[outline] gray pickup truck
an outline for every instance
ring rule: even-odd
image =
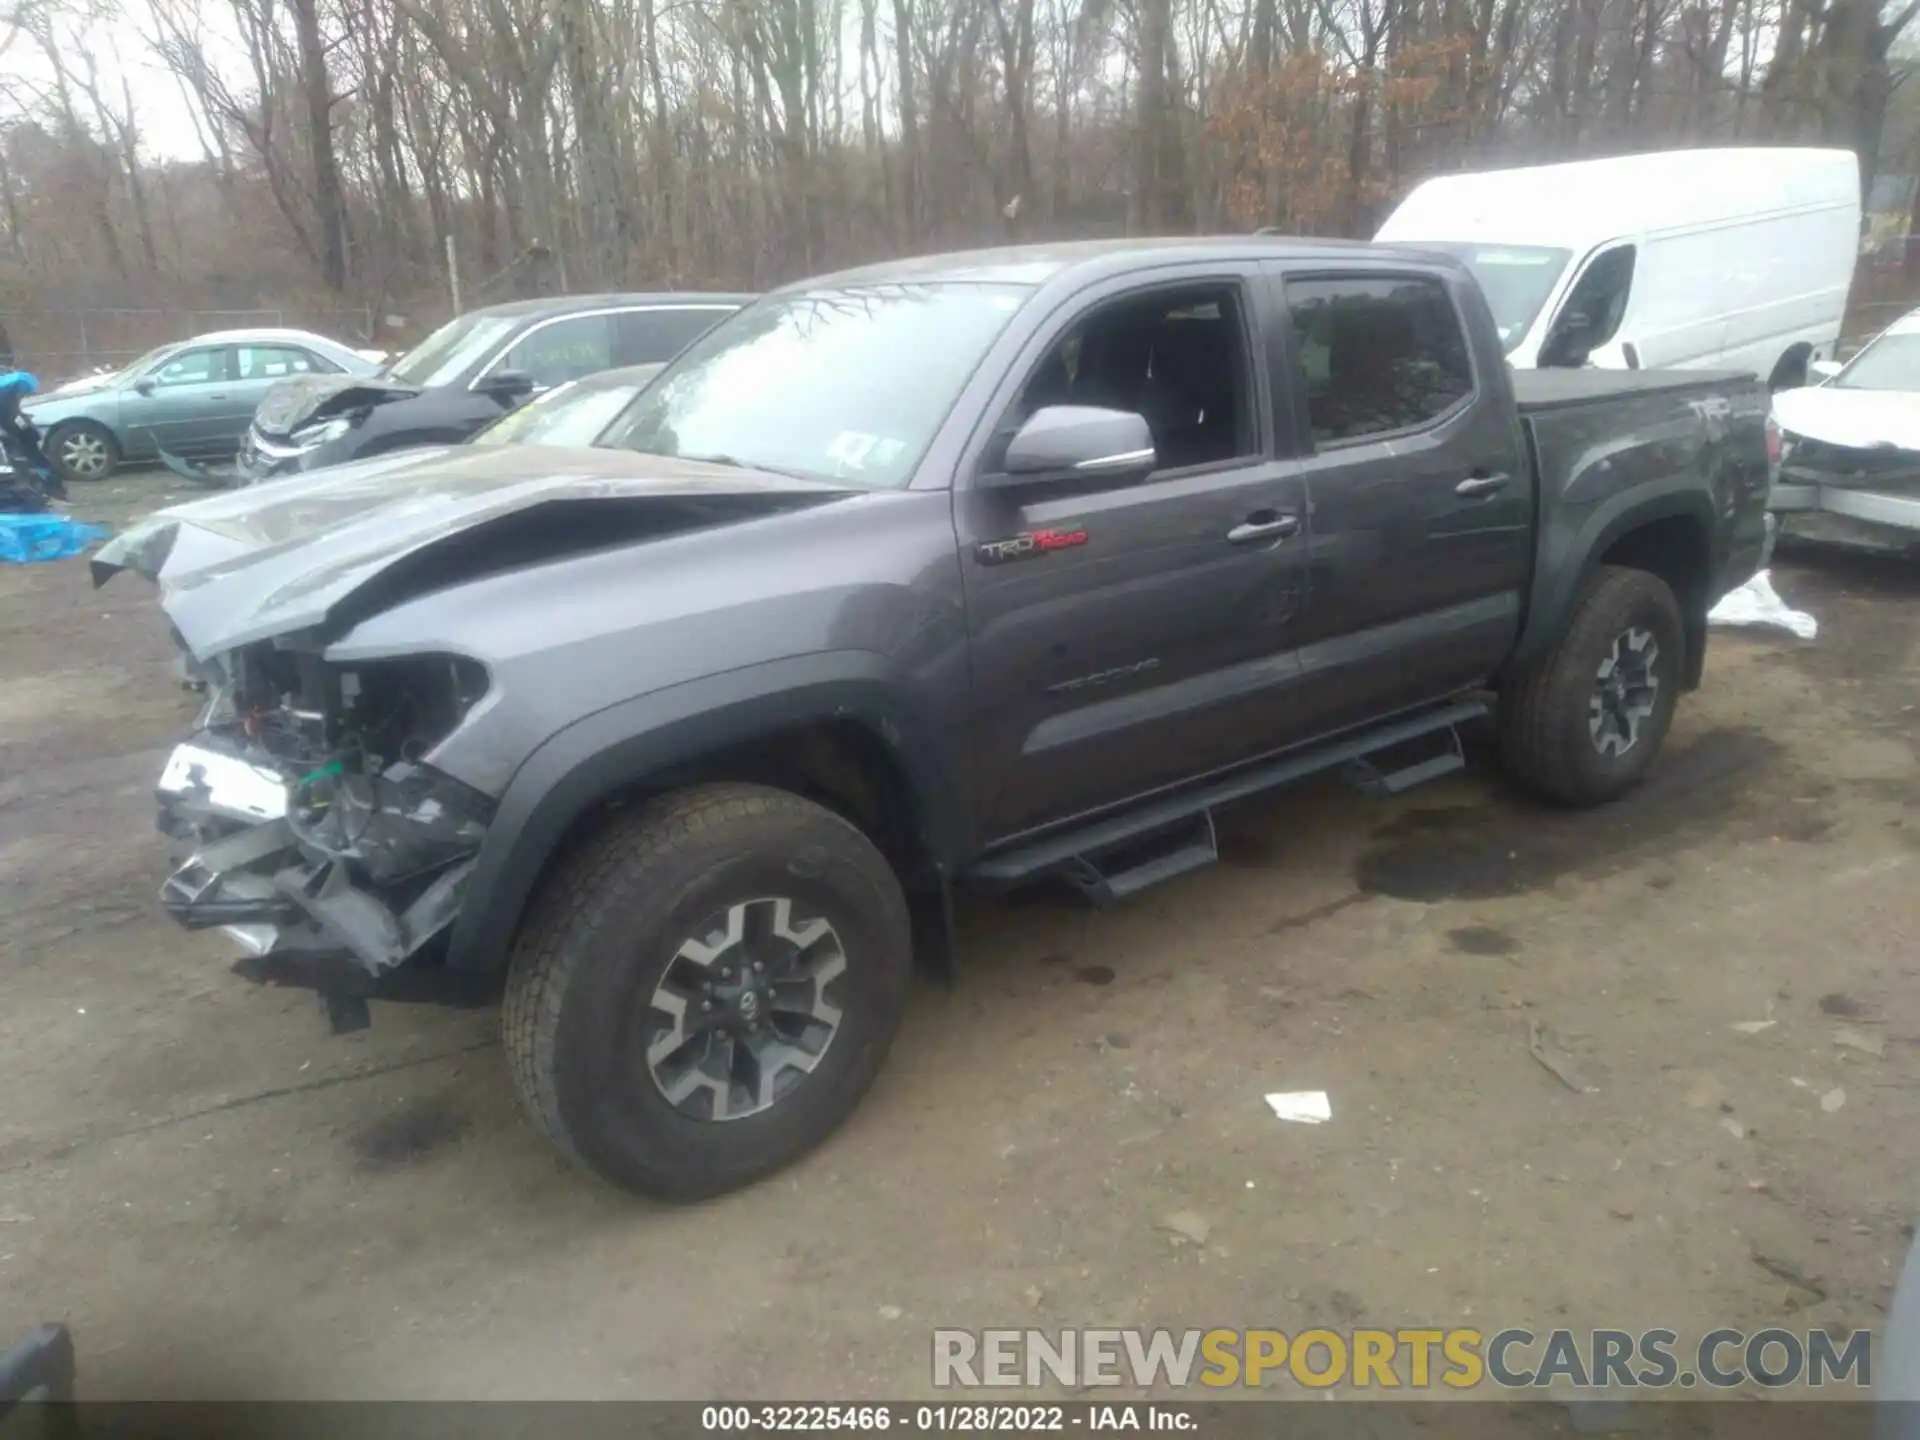
[[[158,782],[163,826],[184,852],[162,900],[186,927],[225,928],[247,948],[242,975],[319,990],[337,1027],[366,1024],[369,998],[504,1004],[505,1047],[525,1106],[561,1149],[622,1186],[675,1199],[717,1193],[771,1172],[830,1135],[872,1083],[900,1023],[915,947],[944,966],[955,890],[1060,878],[1104,904],[1214,859],[1216,809],[1331,767],[1389,793],[1461,766],[1457,729],[1496,700],[1503,761],[1516,783],[1556,804],[1604,803],[1646,776],[1683,691],[1700,683],[1709,606],[1762,563],[1770,476],[1766,387],[1743,375],[1509,371],[1482,295],[1455,261],[1385,248],[1247,238],[1070,245],[907,260],[800,284],[759,300],[679,357],[592,448],[457,450],[427,466],[373,460],[164,511],[98,553],[96,580],[128,566],[152,576],[209,703]]]

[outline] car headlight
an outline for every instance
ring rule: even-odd
[[[351,428],[351,418],[341,415],[293,431],[289,438],[297,445],[304,449],[316,448],[344,436]]]

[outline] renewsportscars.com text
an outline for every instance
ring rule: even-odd
[[[1490,1333],[1468,1328],[1312,1329],[1289,1334],[1280,1330],[942,1329],[933,1332],[932,1379],[937,1388],[1081,1386],[1258,1387],[1291,1382],[1311,1389],[1469,1389],[1485,1385],[1511,1390],[1556,1387],[1731,1389],[1751,1382],[1764,1387],[1848,1385],[1866,1389],[1872,1382],[1871,1332],[1716,1329],[1688,1345],[1671,1329],[1536,1332],[1514,1327]]]

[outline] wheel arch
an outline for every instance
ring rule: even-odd
[[[964,754],[885,672],[884,656],[843,652],[755,667],[632,700],[577,722],[545,742],[519,767],[498,804],[450,937],[446,962],[453,970],[495,972],[505,968],[520,920],[546,872],[609,812],[638,798],[693,784],[732,779],[775,785],[827,805],[862,827],[907,879],[948,874],[973,846],[961,788]]]
[[[1768,385],[1770,392],[1806,383],[1809,366],[1817,350],[1812,342],[1800,341],[1789,345],[1776,362],[1768,378]]]
[[[1654,573],[1673,591],[1682,611],[1686,650],[1681,686],[1688,691],[1698,687],[1704,664],[1706,624],[1716,566],[1713,547],[1714,513],[1710,497],[1703,491],[1675,491],[1610,515],[1599,513],[1589,522],[1588,531],[1569,548],[1584,558],[1576,565],[1563,565],[1538,588],[1525,632],[1501,678],[1503,682],[1551,649],[1591,576],[1603,565],[1618,565]]]

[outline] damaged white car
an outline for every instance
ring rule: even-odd
[[[1843,366],[1815,366],[1827,372],[1820,384],[1776,394],[1773,416],[1782,438],[1781,475],[1770,500],[1786,534],[1809,539],[1904,550],[1920,547],[1920,309],[1897,320]]]

